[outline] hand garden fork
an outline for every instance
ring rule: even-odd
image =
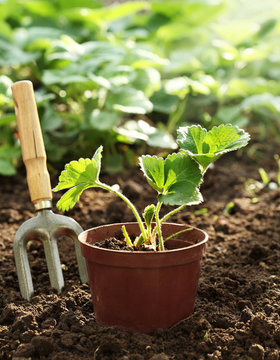
[[[20,81],[12,84],[12,90],[20,140],[22,152],[22,156],[26,169],[28,186],[31,199],[37,212],[37,216],[26,221],[21,225],[16,233],[14,240],[14,254],[21,296],[29,301],[34,292],[30,268],[27,255],[27,242],[31,240],[38,240],[43,243],[46,260],[51,286],[60,293],[64,285],[64,281],[57,243],[58,236],[67,236],[74,241],[75,249],[81,282],[87,282],[87,274],[85,262],[82,256],[78,236],[83,230],[79,224],[74,220],[65,216],[52,213],[52,195],[50,177],[46,165],[46,156],[32,83],[29,81]]]

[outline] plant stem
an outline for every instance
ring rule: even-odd
[[[193,230],[193,228],[188,228],[183,230],[182,230],[175,233],[171,235],[164,240],[164,242],[166,242],[176,236],[189,231]]]
[[[144,242],[147,243],[148,239],[147,238],[146,230],[144,226],[140,216],[136,208],[135,207],[127,197],[118,191],[113,189],[113,188],[108,185],[105,184],[100,182],[97,182],[96,185],[101,188],[105,190],[109,191],[120,197],[127,205],[130,208],[134,215],[139,225],[139,227],[144,238]]]
[[[156,207],[155,214],[156,224],[156,228],[158,235],[159,247],[159,251],[164,251],[164,243],[161,228],[161,223],[159,218],[159,214],[162,203],[163,202],[158,202],[158,203]]]
[[[172,134],[175,130],[177,123],[179,122],[183,115],[185,110],[188,97],[186,95],[185,98],[179,104],[177,108],[174,112],[170,114],[168,121],[167,127],[167,131]]]
[[[122,231],[125,238],[126,242],[128,246],[133,248],[133,245],[131,240],[126,230],[125,225],[122,226]]]
[[[171,211],[164,216],[160,221],[161,225],[164,222],[171,216],[182,210],[186,205],[184,205],[186,204],[182,205],[179,207]]]

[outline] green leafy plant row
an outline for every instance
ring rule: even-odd
[[[254,132],[260,139],[272,135],[279,137],[280,49],[279,40],[280,30],[277,0],[240,2],[223,0],[169,1],[163,0],[127,2],[108,6],[97,0],[57,0],[52,2],[45,0],[10,0],[0,2],[0,174],[10,175],[16,172],[20,151],[10,87],[12,82],[24,79],[30,79],[34,84],[46,149],[51,168],[56,167],[75,156],[90,155],[100,144],[104,144],[104,166],[107,171],[120,171],[125,161],[135,163],[135,153],[141,154],[149,147],[155,147],[167,152],[175,148],[176,130],[184,123],[200,123],[207,128],[222,123],[250,127],[257,126]]]

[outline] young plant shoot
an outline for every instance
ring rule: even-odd
[[[59,178],[59,182],[54,191],[69,189],[56,204],[60,210],[66,211],[74,207],[84,190],[91,187],[98,187],[111,192],[120,197],[132,211],[139,225],[140,235],[132,242],[124,225],[122,229],[125,241],[130,247],[143,245],[162,252],[165,248],[164,242],[180,234],[176,233],[164,240],[160,226],[172,215],[183,209],[187,205],[195,205],[201,203],[203,199],[199,189],[208,166],[223,154],[246,146],[251,136],[243,130],[233,125],[221,125],[208,131],[199,125],[179,127],[177,142],[180,150],[171,154],[165,158],[154,156],[144,155],[139,158],[140,167],[148,182],[158,193],[158,201],[156,205],[152,204],[146,207],[142,217],[128,198],[119,191],[108,185],[101,182],[99,178],[103,146],[97,149],[92,159],[86,158],[81,158],[77,161],[72,161],[66,165]],[[176,207],[171,211],[161,218],[160,211],[163,204]],[[154,219],[155,225],[151,227]]]

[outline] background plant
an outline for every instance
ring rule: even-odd
[[[183,123],[201,123],[207,128],[215,124],[230,123],[250,128],[257,140],[273,135],[279,138],[280,90],[280,43],[279,7],[276,0],[261,1],[205,0],[187,1],[139,1],[113,5],[109,7],[95,0],[57,0],[50,2],[46,0],[5,0],[0,3],[0,117],[0,174],[14,175],[20,154],[19,142],[17,138],[14,111],[10,88],[11,83],[23,79],[29,79],[34,83],[44,139],[51,170],[72,158],[90,154],[101,144],[105,144],[104,166],[107,171],[120,171],[125,161],[133,164],[138,154],[148,151],[146,146],[167,152],[175,148],[174,136],[178,127]]]

